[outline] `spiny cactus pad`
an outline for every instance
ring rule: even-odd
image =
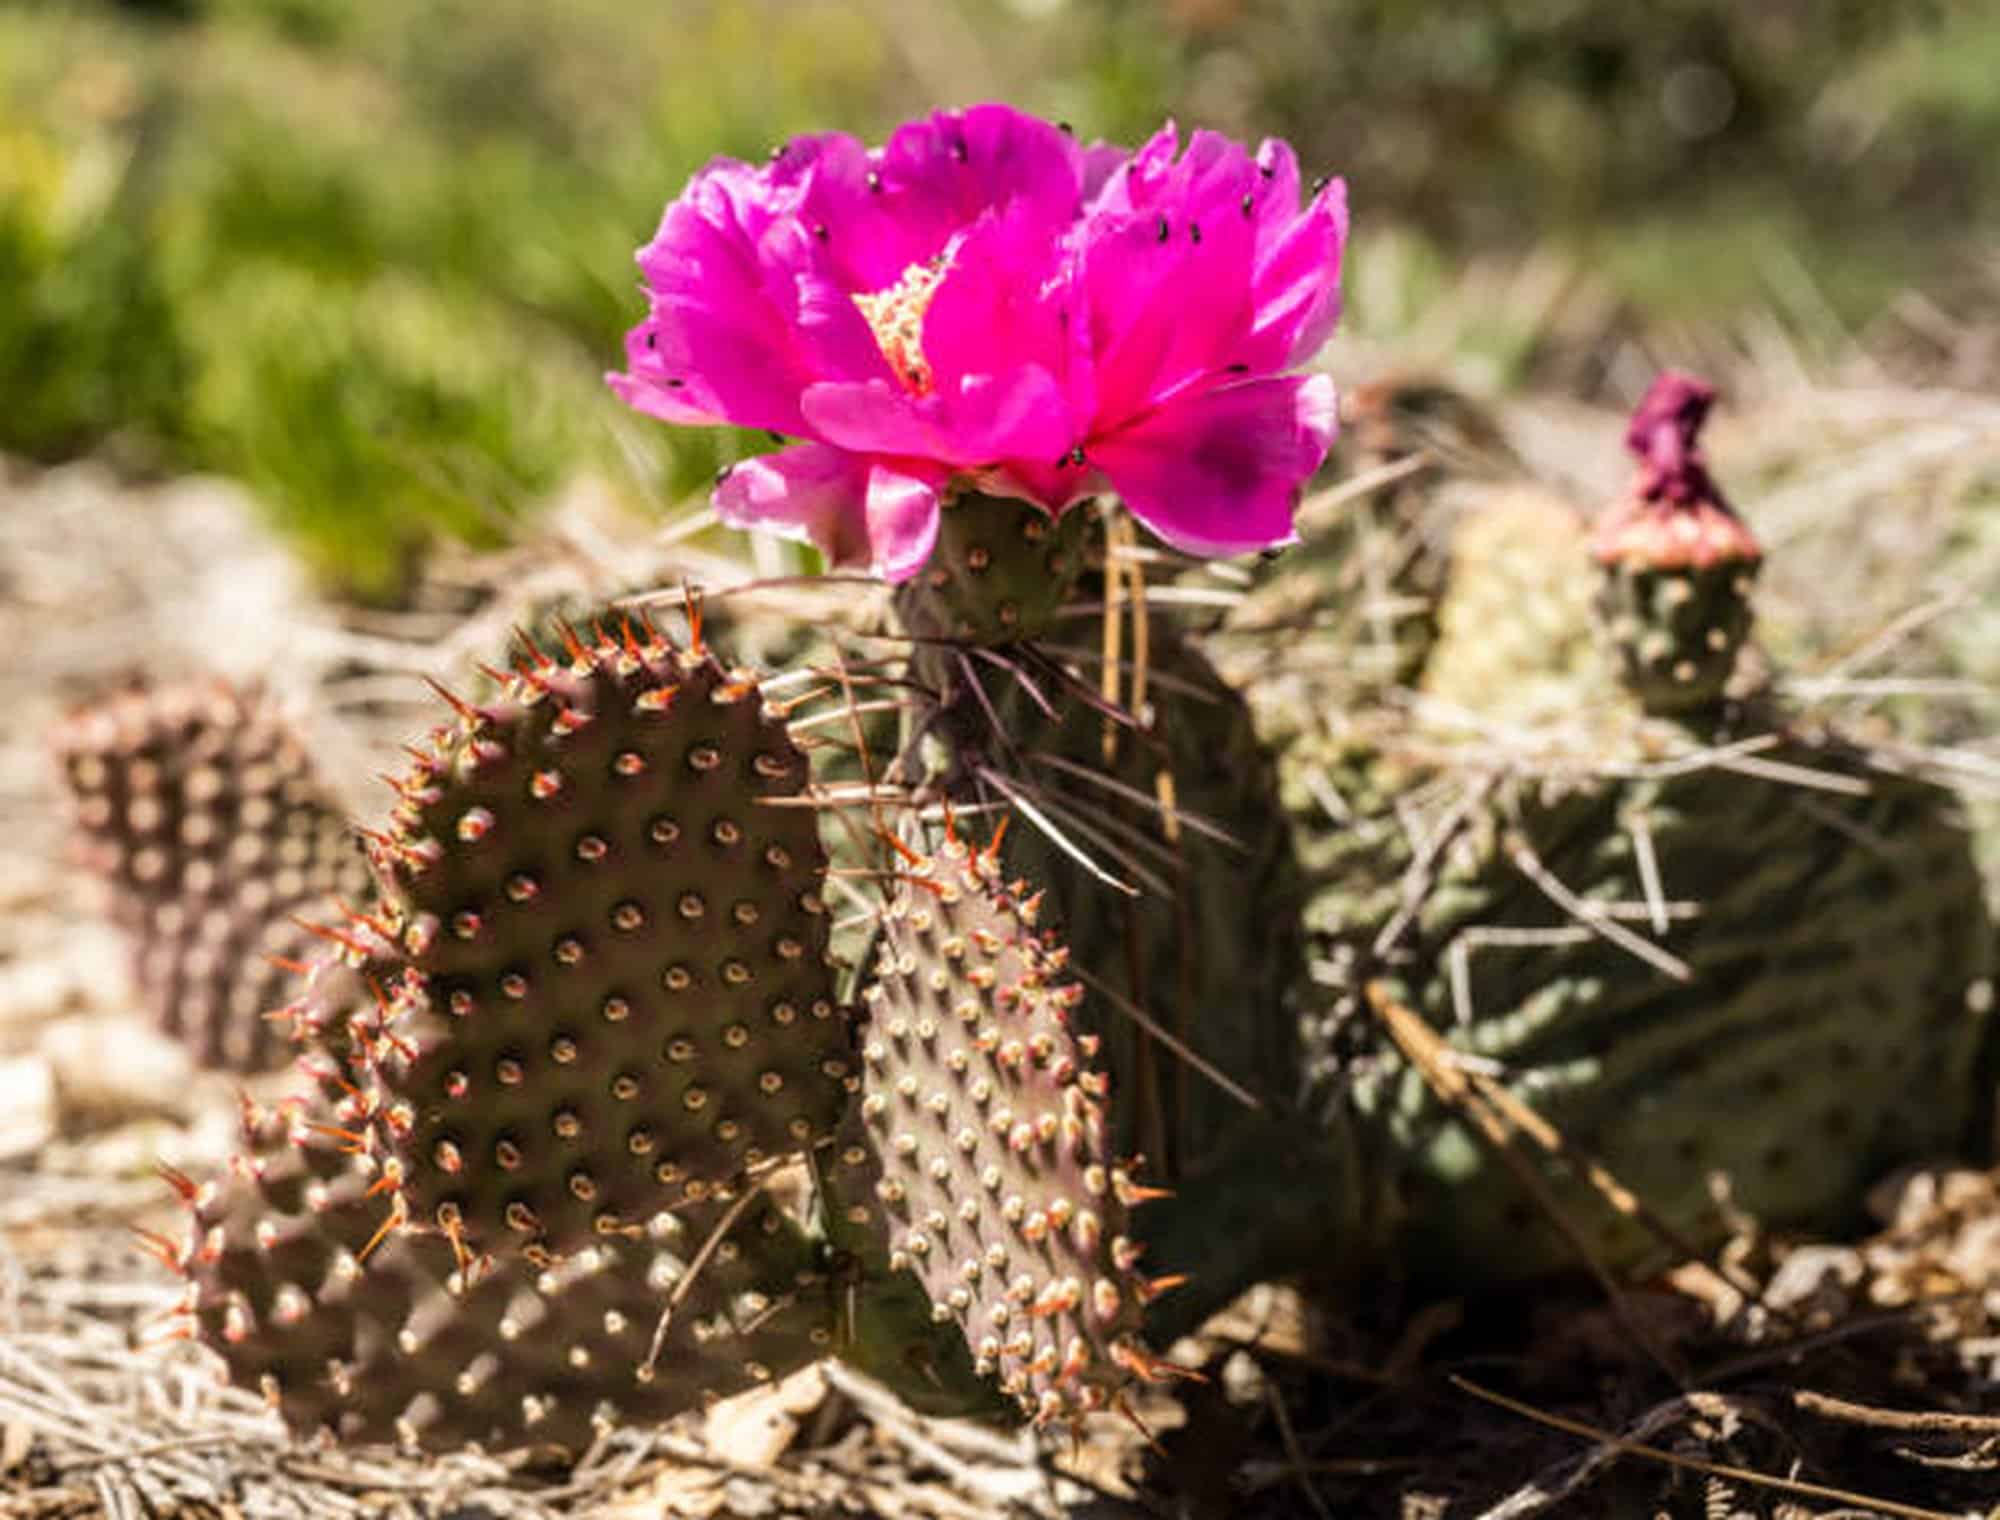
[[[368,1066],[373,1136],[414,1220],[489,1252],[513,1241],[539,1255],[564,1253],[683,1202],[700,1202],[761,1161],[804,1148],[832,1130],[852,1084],[846,1029],[834,999],[817,814],[804,801],[807,762],[753,682],[728,673],[710,654],[627,636],[569,643],[569,662],[532,657],[491,703],[462,711],[411,767],[388,831],[369,837],[384,904],[366,935],[351,936],[379,1005]]]
[[[883,1172],[875,1189],[895,1268],[907,1268],[923,1282],[938,1321],[956,1320],[978,1366],[1039,1423],[1114,1403],[1127,1380],[1163,1372],[1138,1340],[1144,1302],[1159,1288],[1137,1276],[1127,1211],[1144,1193],[1106,1153],[1101,1098],[1107,1083],[1084,1065],[1094,1044],[1072,1036],[1066,1021],[1082,989],[1061,979],[1064,954],[1033,927],[1033,906],[999,884],[995,854],[950,839],[936,857],[916,859],[907,883],[889,905],[862,1037],[865,1074],[862,1116]],[[852,1147],[840,1160],[851,1168],[871,1165],[866,1147]]]
[[[1689,1237],[1712,1239],[1720,1223],[1707,1187],[1711,1172],[1729,1174],[1736,1203],[1775,1228],[1845,1228],[1869,1185],[1889,1168],[1961,1144],[1977,1103],[1975,1069],[1988,1029],[1993,938],[1966,838],[1948,793],[1874,768],[1865,749],[1797,735],[1756,749],[1752,775],[1705,754],[1732,736],[1708,733],[1622,775],[1606,755],[1568,775],[1459,775],[1460,787],[1434,787],[1417,815],[1381,835],[1373,869],[1350,854],[1308,911],[1330,964],[1381,976],[1455,1048],[1499,1071],[1504,1085]],[[1521,1276],[1572,1263],[1574,1253],[1363,1012],[1337,1005],[1309,1031],[1314,1076],[1399,1176],[1419,1268],[1444,1275]],[[1613,1212],[1582,1182],[1560,1181],[1560,1201],[1604,1262],[1629,1266],[1658,1244],[1638,1221]],[[1399,880],[1415,840],[1435,836],[1440,853],[1411,898],[1362,886]],[[1378,933],[1406,902],[1412,910],[1388,966],[1372,958]]]
[[[247,1070],[273,1065],[285,1049],[284,1037],[261,1016],[285,1000],[289,972],[272,961],[296,958],[311,939],[290,916],[321,911],[332,898],[365,892],[368,873],[351,831],[315,779],[308,749],[260,693],[216,680],[153,688],[135,687],[73,714],[56,729],[52,740],[69,786],[83,864],[110,884],[112,916],[135,940],[138,990],[157,1023],[205,1064]]]
[[[1039,828],[1017,819],[1000,852],[1003,869],[1046,888],[1045,915],[1094,986],[1125,999],[1202,1063],[1259,1100],[1289,1101],[1298,1090],[1297,1048],[1283,1003],[1303,968],[1302,941],[1289,910],[1294,889],[1292,851],[1274,772],[1245,703],[1198,650],[1157,614],[1148,621],[1144,719],[1120,724],[1070,694],[1057,692],[1058,722],[1016,690],[995,697],[1005,741],[978,740],[1052,821],[1101,868],[1141,889],[1129,897],[1086,869]],[[1104,1039],[1105,1065],[1122,1077],[1111,1107],[1117,1144],[1146,1154],[1169,1179],[1199,1162],[1248,1111],[1242,1101],[1104,997],[1082,1008],[1079,1027]]]
[[[514,1256],[471,1274],[455,1273],[436,1241],[383,1231],[390,1203],[365,1166],[301,1105],[246,1115],[246,1151],[223,1182],[188,1192],[193,1236],[179,1260],[189,1280],[188,1308],[197,1338],[221,1355],[232,1382],[262,1393],[296,1433],[441,1451],[474,1442],[495,1449],[534,1445],[581,1451],[608,1422],[657,1421],[806,1364],[826,1352],[831,1308],[809,1244],[794,1222],[762,1196],[734,1215],[717,1203],[653,1219],[642,1240],[600,1243],[544,1272]],[[647,1369],[648,1354],[661,1314],[679,1292],[658,1359]]]

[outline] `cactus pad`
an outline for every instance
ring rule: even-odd
[[[368,1066],[375,1135],[414,1221],[490,1252],[511,1241],[541,1254],[559,1254],[725,1188],[747,1167],[807,1146],[832,1130],[854,1078],[829,966],[818,817],[803,801],[807,762],[753,682],[730,674],[709,654],[631,636],[570,642],[570,662],[530,658],[494,702],[462,712],[410,769],[388,831],[369,837],[384,900],[368,939],[390,953],[364,954],[361,972],[379,1002]]]
[[[1833,740],[1792,737],[1757,748],[1751,774],[1718,760],[1659,723],[1641,727],[1626,766],[1602,753],[1562,774],[1465,775],[1404,802],[1405,817],[1357,818],[1341,828],[1376,831],[1378,858],[1370,871],[1349,851],[1308,912],[1329,964],[1381,976],[1457,1050],[1500,1073],[1504,1085],[1688,1237],[1711,1240],[1719,1226],[1706,1179],[1727,1173],[1736,1203],[1775,1228],[1840,1229],[1849,1224],[1866,1188],[1887,1169],[1962,1143],[1972,1117],[1993,942],[1966,836],[1947,793],[1874,768],[1865,750]],[[1312,1073],[1336,1110],[1375,1146],[1377,1167],[1393,1167],[1412,1231],[1414,1264],[1427,1273],[1519,1277],[1573,1262],[1573,1252],[1364,1013],[1337,1004],[1309,1031]],[[1559,1200],[1604,1262],[1631,1266],[1658,1243],[1636,1220],[1614,1213],[1581,1182],[1563,1180]],[[1389,965],[1376,959],[1378,933],[1407,908]],[[1411,840],[1435,841],[1430,867],[1413,858]],[[1362,892],[1362,881],[1407,883],[1405,890]]]
[[[53,742],[72,796],[82,862],[110,884],[112,917],[134,938],[138,990],[157,1023],[205,1064],[247,1070],[270,1066],[283,1054],[285,1039],[261,1016],[286,998],[289,973],[271,960],[297,958],[311,939],[290,915],[321,910],[333,898],[365,892],[368,876],[351,831],[315,779],[308,750],[260,694],[218,681],[129,690],[72,715],[55,730]]]
[[[1055,518],[1035,503],[962,491],[945,500],[936,545],[923,571],[897,591],[895,606],[904,630],[919,641],[945,641],[991,646],[1045,635],[1055,612],[1074,587],[1084,567],[1084,547],[1092,515],[1080,505]]]
[[[1121,724],[1072,696],[1061,702],[1059,722],[1015,692],[999,705],[1008,745],[987,744],[1044,813],[1100,866],[1141,889],[1131,898],[1089,872],[1041,830],[1017,819],[1000,852],[1005,876],[1023,876],[1046,890],[1044,915],[1093,984],[1128,1001],[1208,1067],[1261,1101],[1289,1101],[1298,1090],[1297,1048],[1283,1004],[1303,968],[1303,943],[1287,910],[1294,900],[1292,851],[1274,772],[1245,703],[1198,650],[1157,615],[1148,628],[1143,718]],[[1106,1066],[1122,1076],[1111,1107],[1117,1144],[1146,1154],[1169,1179],[1201,1160],[1248,1111],[1241,1101],[1103,997],[1081,1008],[1079,1028],[1103,1039]]]
[[[1033,906],[1000,886],[993,850],[974,851],[952,838],[935,858],[920,859],[888,910],[864,1030],[864,1122],[883,1173],[876,1189],[894,1268],[907,1268],[922,1281],[938,1320],[958,1322],[978,1366],[1039,1423],[1114,1403],[1130,1376],[1158,1376],[1162,1367],[1138,1343],[1144,1301],[1157,1289],[1136,1275],[1127,1211],[1144,1193],[1105,1152],[1102,1077],[1083,1066],[1095,1043],[1074,1038],[1066,1022],[1083,989],[1060,978],[1065,955],[1033,927]],[[850,1169],[872,1165],[867,1146],[853,1145],[839,1160]]]
[[[384,1231],[390,1205],[363,1162],[295,1107],[248,1116],[248,1149],[224,1182],[190,1194],[193,1239],[182,1257],[196,1337],[221,1355],[232,1382],[262,1393],[295,1432],[441,1451],[473,1442],[492,1448],[558,1446],[576,1455],[609,1422],[659,1420],[813,1361],[830,1345],[830,1304],[797,1224],[761,1196],[733,1216],[716,1204],[654,1219],[642,1240],[603,1242],[544,1272],[513,1256],[472,1274],[455,1273],[435,1241]],[[643,1371],[661,1311],[680,1292],[657,1363]]]

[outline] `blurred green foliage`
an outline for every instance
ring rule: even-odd
[[[246,479],[322,572],[357,592],[389,596],[433,533],[495,539],[582,464],[619,475],[640,498],[673,502],[760,439],[655,428],[611,403],[600,382],[642,306],[630,257],[688,174],[718,152],[753,157],[793,132],[840,127],[871,138],[932,105],[999,96],[1119,141],[1141,138],[1165,116],[1299,141],[1308,163],[1348,174],[1361,220],[1351,310],[1372,331],[1425,319],[1470,253],[1570,250],[1644,305],[1719,314],[1758,295],[1776,250],[1855,310],[1960,251],[1966,227],[1991,223],[2000,173],[2000,14],[1987,5],[1904,0],[1660,0],[1649,6],[1534,0],[1466,6],[1405,0],[563,0],[49,0],[0,12],[0,449],[46,460],[94,449],[138,469],[214,469]],[[1532,334],[1500,312],[1466,335],[1502,379],[1525,364]]]
[[[1096,46],[1121,58],[1122,90],[1185,103],[1191,114],[1243,135],[1285,135],[1309,162],[1349,176],[1359,214],[1419,228],[1448,250],[1509,250],[1559,243],[1599,267],[1650,311],[1696,318],[1758,297],[1773,276],[1773,257],[1797,262],[1846,316],[1864,316],[1892,285],[1938,277],[1974,254],[1967,233],[2000,217],[2000,11],[1983,0],[1505,0],[1468,6],[1408,0],[1078,0],[1098,28]]]

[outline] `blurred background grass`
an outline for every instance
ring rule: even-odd
[[[675,434],[623,414],[599,380],[641,307],[630,257],[689,173],[717,152],[754,157],[792,132],[839,127],[876,140],[898,120],[941,104],[1004,97],[1096,136],[1136,141],[1164,118],[1295,140],[1312,170],[1348,174],[1357,211],[1350,326],[1391,340],[1452,312],[1449,340],[1496,387],[1534,378],[1553,295],[1585,278],[1600,309],[1637,323],[1726,325],[1745,311],[1812,309],[1832,329],[1861,326],[1901,292],[1981,279],[2000,205],[2000,11],[1982,0],[1653,0],[1497,0],[1482,7],[1399,0],[184,0],[123,3],[0,4],[0,450],[43,462],[94,453],[138,474],[210,469],[244,479],[322,575],[352,593],[390,599],[434,534],[496,542],[579,468],[613,476],[637,500],[677,502],[747,443],[730,435]]]

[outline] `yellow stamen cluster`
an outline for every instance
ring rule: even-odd
[[[949,259],[942,253],[929,260],[909,265],[896,283],[877,292],[856,295],[852,298],[868,323],[883,354],[907,390],[914,395],[928,395],[933,387],[933,373],[922,349],[923,322],[930,303],[949,268]]]

